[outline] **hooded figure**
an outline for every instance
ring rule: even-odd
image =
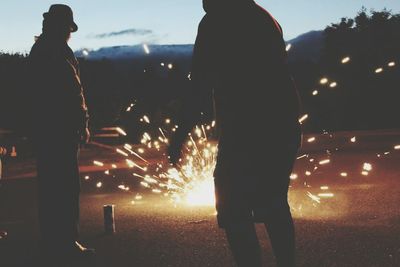
[[[288,70],[286,47],[279,23],[265,10],[251,0],[204,0],[203,3],[206,14],[200,23],[193,56],[191,96],[184,104],[178,130],[171,143],[169,150],[171,160],[174,164],[180,156],[180,149],[188,133],[199,120],[200,114],[208,99],[213,97],[219,138],[217,165],[214,173],[215,181],[217,216],[219,226],[225,229],[236,260],[240,266],[259,266],[260,262],[258,243],[254,228],[255,221],[266,224],[279,266],[292,266],[294,262],[294,230],[287,198],[289,179],[301,140],[301,132],[299,122],[299,103],[296,89]]]
[[[77,156],[79,144],[88,141],[89,136],[88,125],[88,113],[81,83],[78,62],[67,43],[72,32],[77,31],[78,27],[74,22],[72,10],[68,6],[62,5],[52,5],[47,13],[43,13],[43,32],[37,39],[31,50],[29,57],[29,64],[32,84],[31,91],[31,99],[33,135],[36,153],[38,178],[38,197],[39,219],[43,249],[50,255],[58,257],[63,256],[70,257],[93,253],[77,243],[78,237],[79,205],[80,181]]]

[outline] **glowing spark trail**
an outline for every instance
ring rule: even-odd
[[[150,52],[149,48],[147,44],[143,44],[143,48],[146,54],[150,54]]]

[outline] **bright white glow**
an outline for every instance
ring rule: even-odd
[[[350,57],[346,57],[344,58],[343,58],[341,62],[343,63],[341,64],[348,64],[346,63],[350,62]]]
[[[389,67],[393,67],[397,65],[396,64],[393,60],[393,62],[389,62],[388,65]]]
[[[322,78],[320,81],[320,84],[324,84],[323,85],[328,83],[329,82],[328,78],[324,78],[326,77]]]
[[[333,83],[330,83],[329,87],[332,88],[333,88],[337,87],[337,83],[335,82],[331,82]]]
[[[143,48],[146,54],[150,54],[150,52],[149,48],[147,44],[143,44]]]
[[[324,159],[326,160],[321,160],[319,163],[319,165],[325,165],[330,163],[330,159]]]
[[[299,123],[301,124],[307,120],[309,116],[310,115],[306,114],[304,115],[299,119]]]

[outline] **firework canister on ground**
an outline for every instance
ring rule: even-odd
[[[110,234],[115,233],[115,218],[114,213],[115,205],[104,205],[103,209],[104,211],[104,220],[105,232]]]

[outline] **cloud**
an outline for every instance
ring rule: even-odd
[[[149,29],[140,29],[132,28],[130,29],[129,29],[118,31],[111,32],[98,34],[91,35],[88,37],[92,38],[101,39],[114,37],[126,35],[143,36],[149,35],[153,34],[153,31]]]

